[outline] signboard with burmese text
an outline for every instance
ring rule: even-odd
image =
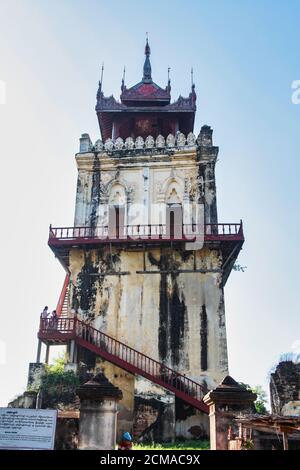
[[[37,409],[5,408],[0,408],[0,449],[20,449],[53,450],[54,446],[55,434],[57,415],[57,410]]]

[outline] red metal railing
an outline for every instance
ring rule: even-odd
[[[56,309],[56,312],[59,317],[63,315],[66,315],[68,311],[68,296],[69,288],[70,276],[68,273],[65,278],[63,286],[58,302]]]
[[[41,320],[39,335],[39,339],[48,339],[51,335],[54,340],[57,338],[61,340],[62,335],[68,335],[75,339],[76,343],[92,351],[112,363],[131,373],[140,375],[169,390],[189,404],[207,413],[209,408],[203,403],[203,397],[207,390],[203,386],[187,377],[175,371],[161,363],[102,332],[76,318],[57,319],[56,323],[49,319]]]
[[[40,321],[40,326],[38,336],[41,340],[44,340],[62,342],[67,341],[71,339],[75,339],[75,333],[76,319],[67,317],[58,317],[57,319],[53,319],[49,318],[45,319],[41,318]]]
[[[206,240],[243,240],[243,231],[242,222],[238,223],[206,224],[205,225],[189,224],[184,224],[180,225],[176,224],[169,226],[161,224],[141,225],[126,225],[118,227],[100,226],[93,227],[89,226],[67,227],[54,227],[50,226],[49,239],[50,244],[66,241],[86,243],[93,241],[99,241],[162,240],[173,240],[192,241],[196,237],[200,238],[202,237]]]

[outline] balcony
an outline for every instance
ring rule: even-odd
[[[242,222],[239,223],[207,224],[198,228],[197,224],[191,224],[173,225],[173,227],[168,227],[162,224],[142,225],[127,225],[111,228],[108,226],[91,227],[87,226],[75,227],[54,227],[50,226],[48,246],[81,246],[90,244],[113,243],[125,243],[148,242],[158,243],[169,242],[194,242],[197,238],[207,242],[234,241],[244,241]]]
[[[242,246],[244,241],[243,227],[242,222],[236,223],[207,224],[203,225],[189,224],[174,225],[169,227],[162,224],[140,225],[125,225],[117,227],[102,226],[90,227],[92,226],[70,227],[54,227],[50,226],[48,244],[67,271],[69,263],[69,251],[74,248],[89,249],[97,248],[102,245],[112,245],[125,248],[139,248],[146,249],[161,246],[173,246],[175,247],[184,243],[198,241],[208,248],[221,250],[223,257],[223,268],[227,267],[228,272],[228,276]]]

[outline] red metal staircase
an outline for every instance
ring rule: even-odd
[[[207,390],[200,384],[177,372],[106,334],[96,329],[90,325],[76,318],[65,317],[61,317],[57,320],[45,319],[40,319],[40,327],[38,335],[39,339],[48,344],[64,344],[71,340],[75,340],[76,344],[93,352],[104,359],[130,373],[139,375],[168,390],[174,393],[176,397],[180,398],[188,404],[208,414],[208,408],[203,401],[203,397]]]
[[[69,296],[69,290],[70,276],[67,274],[65,278],[62,290],[59,299],[56,309],[56,312],[59,317],[63,317],[67,316],[68,312]]]

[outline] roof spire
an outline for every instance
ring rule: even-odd
[[[195,106],[196,100],[195,86],[193,74],[193,66],[191,69],[191,91],[190,95],[192,104]]]
[[[101,99],[103,96],[102,88],[103,76],[104,67],[104,63],[102,63],[101,72],[101,77],[98,84],[97,98],[97,101],[101,101]]]
[[[150,82],[152,81],[151,72],[151,68],[150,59],[149,59],[151,51],[150,52],[150,47],[148,41],[148,31],[146,34],[146,39],[145,54],[146,58],[144,63],[143,72],[143,81],[146,82]]]
[[[166,90],[170,93],[171,89],[171,85],[170,74],[170,67],[168,67],[168,82]]]
[[[102,88],[103,76],[104,66],[104,62],[102,62],[101,73],[101,77],[99,83],[99,89],[101,92]]]
[[[125,88],[125,73],[126,71],[125,66],[124,64],[123,74],[121,88],[122,93]]]

